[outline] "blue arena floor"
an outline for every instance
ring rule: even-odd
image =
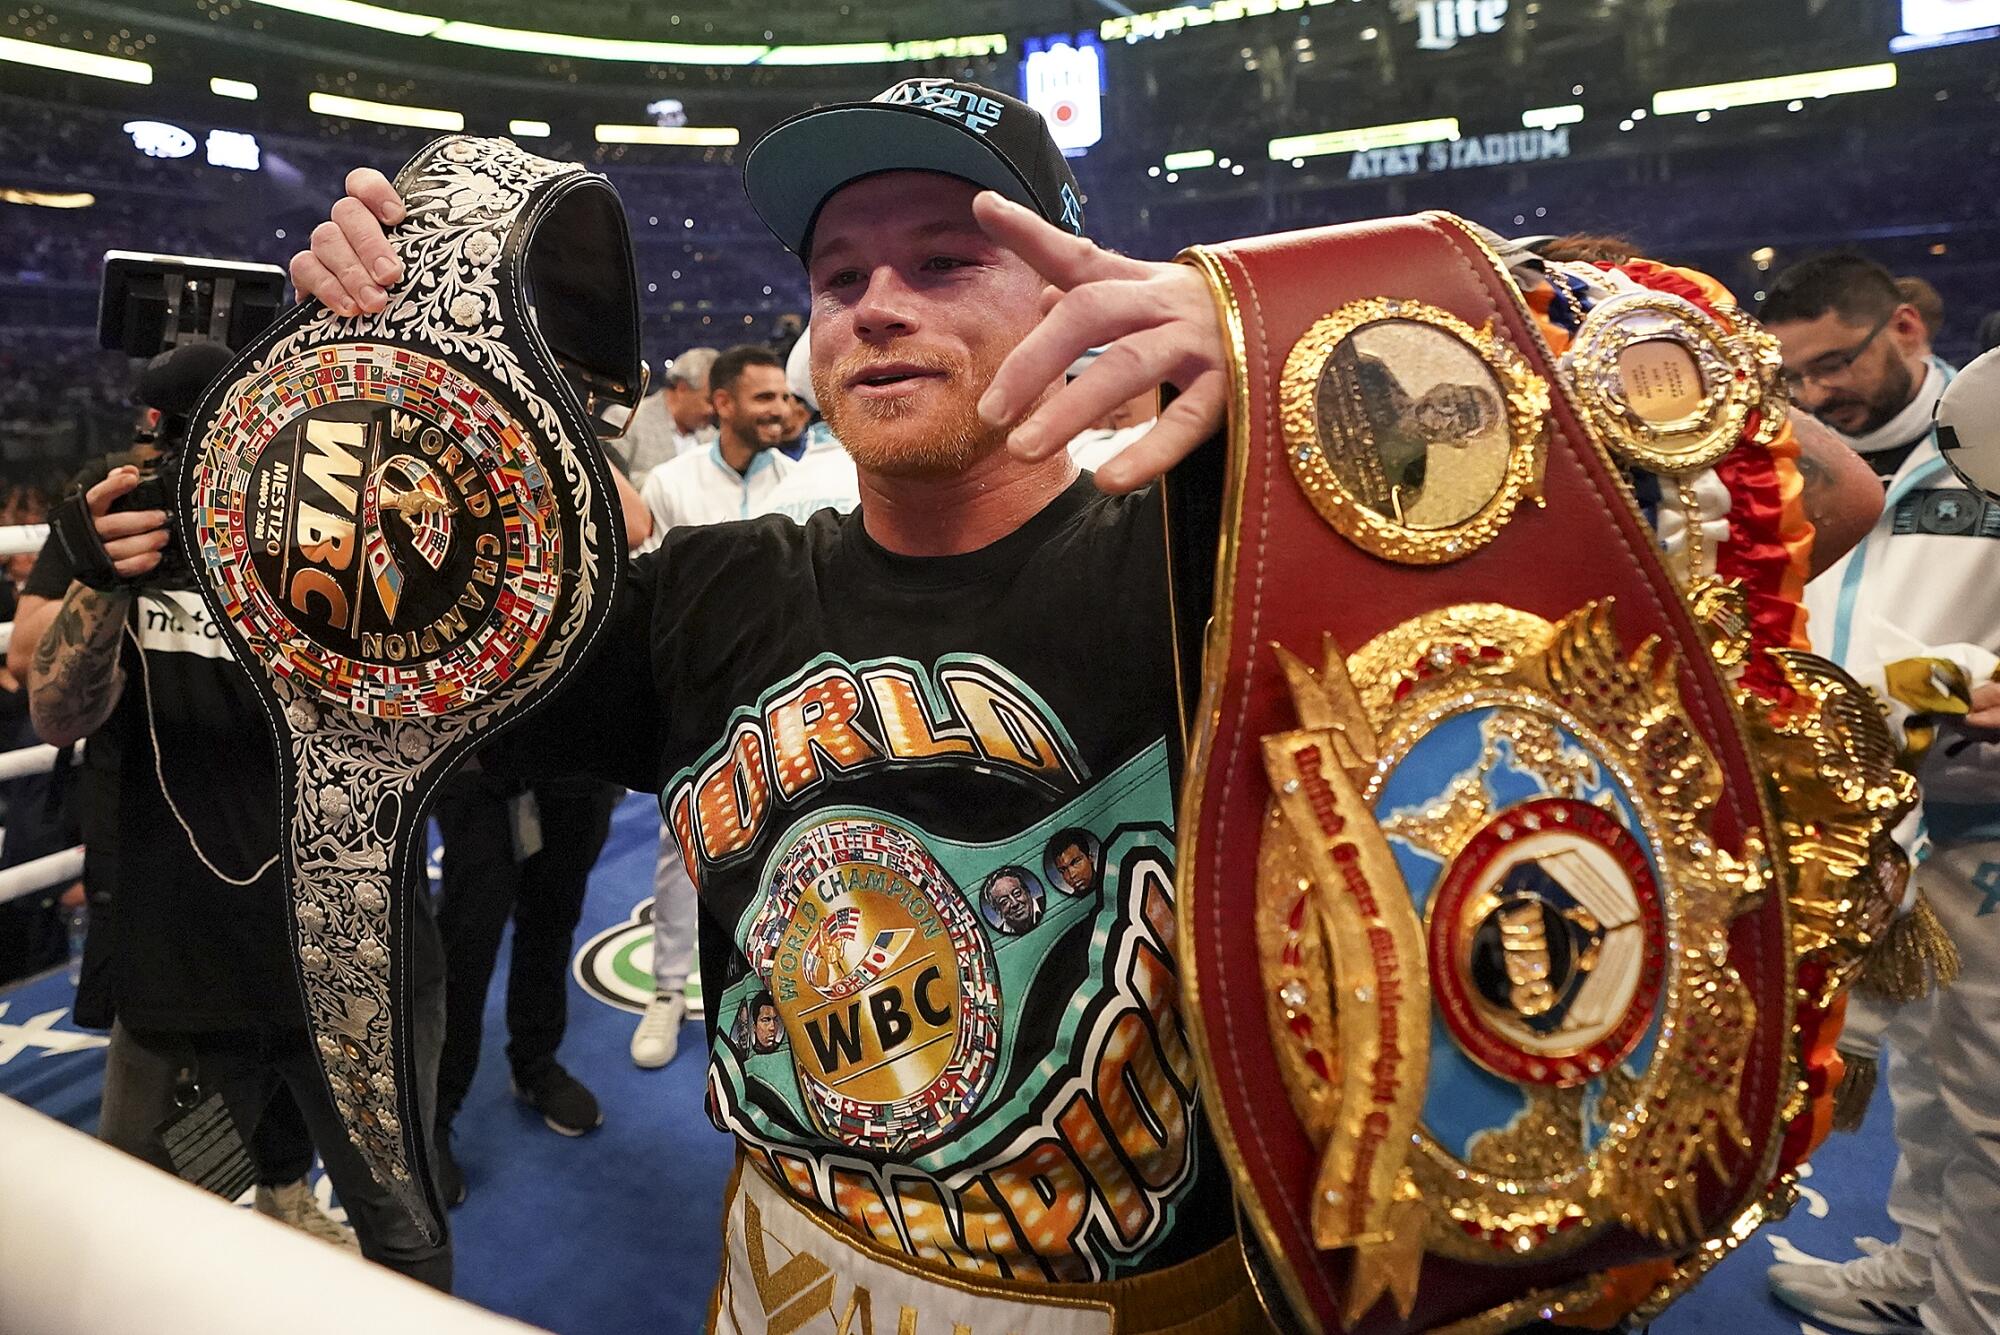
[[[621,808],[593,878],[573,970],[570,1027],[560,1058],[599,1096],[606,1114],[602,1129],[576,1140],[556,1135],[508,1093],[499,973],[487,1009],[487,1057],[457,1125],[456,1153],[469,1181],[469,1200],[453,1214],[460,1297],[563,1335],[679,1335],[700,1330],[719,1257],[718,1216],[731,1151],[704,1114],[699,1022],[683,1030],[683,1054],[663,1071],[639,1071],[627,1055],[635,999],[641,995],[651,934],[638,915],[649,899],[658,818],[651,800],[634,796]],[[1849,1258],[1858,1236],[1892,1237],[1882,1204],[1895,1158],[1886,1097],[1879,1095],[1867,1123],[1856,1136],[1837,1136],[1825,1147],[1791,1218],[1761,1233],[1652,1329],[1660,1335],[1836,1335],[1790,1315],[1767,1296],[1761,1275],[1772,1259]],[[95,1128],[104,1041],[67,1023],[72,990],[60,971],[0,993],[0,1092],[83,1130]]]

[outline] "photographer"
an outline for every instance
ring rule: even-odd
[[[196,1112],[225,1117],[248,1147],[280,1087],[296,1101],[366,1256],[441,1290],[451,1287],[450,1243],[430,1243],[378,1183],[345,1135],[311,1045],[292,965],[280,857],[276,766],[251,686],[174,552],[160,486],[150,502],[138,501],[139,468],[90,469],[34,568],[22,599],[9,661],[26,661],[30,716],[43,740],[63,746],[88,738],[83,828],[93,867],[114,900],[109,939],[90,946],[108,956],[110,1003],[115,1012],[99,1126],[100,1139],[173,1172],[172,1133]],[[419,1074],[427,1095],[434,1089],[442,1015],[442,964],[434,926],[421,919],[413,959]],[[190,404],[213,372],[211,363],[185,398]],[[163,443],[185,424],[171,416],[162,428]]]

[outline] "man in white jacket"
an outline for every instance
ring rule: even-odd
[[[1928,352],[1928,331],[1887,270],[1857,255],[1829,255],[1803,262],[1778,277],[1759,315],[1781,344],[1795,402],[1841,434],[1883,480],[1884,512],[1866,540],[1808,585],[1807,600],[1813,644],[1882,697],[1924,789],[1921,816],[1898,833],[1920,861],[1913,880],[1958,948],[1964,971],[1955,986],[1888,1012],[1858,992],[1849,1007],[1849,1027],[1861,1037],[1876,1029],[1892,1058],[1889,1075],[1900,1155],[1887,1208],[1901,1231],[1895,1244],[1842,1265],[1777,1265],[1769,1273],[1776,1296],[1810,1316],[1856,1332],[1888,1334],[2000,1330],[2000,1236],[1990,1222],[2000,1211],[2000,895],[2000,627],[2000,506],[1960,483],[1939,454],[1932,415],[1953,370]]]

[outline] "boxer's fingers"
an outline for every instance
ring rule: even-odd
[[[1115,408],[1149,389],[1157,390],[1172,363],[1175,350],[1171,331],[1154,329],[1131,334],[1114,342],[1080,375],[1038,406],[1009,436],[1008,447],[1019,458],[1036,461],[1064,448],[1070,439],[1099,421]]]
[[[368,279],[384,288],[402,278],[402,267],[377,215],[362,201],[350,196],[335,202],[329,219],[339,225],[346,240],[365,268]]]
[[[343,182],[347,194],[363,203],[384,225],[394,225],[401,222],[406,215],[405,205],[386,176],[376,169],[363,167],[351,170]]]
[[[982,419],[995,426],[1013,423],[1062,379],[1075,360],[1094,347],[1104,346],[1099,362],[1110,356],[1119,339],[1169,323],[1174,313],[1156,286],[1147,280],[1117,279],[1089,283],[1066,293],[1002,362],[977,407]],[[1113,358],[1113,363],[1136,375],[1137,370],[1128,358]],[[1148,383],[1135,379],[1124,396],[1130,398]]]
[[[1140,277],[1157,266],[1107,251],[1083,237],[1073,235],[993,191],[982,191],[974,198],[973,209],[975,219],[989,238],[1020,256],[1052,284],[1067,289],[1098,279]]]
[[[359,308],[333,273],[310,251],[303,251],[294,255],[290,265],[290,273],[295,290],[302,295],[311,295],[330,309],[345,317],[351,317],[359,313]]]
[[[105,478],[92,486],[85,494],[86,504],[92,516],[97,519],[105,516],[114,501],[132,491],[140,481],[138,470],[128,465],[112,469]]]
[[[1228,374],[1217,368],[1200,375],[1161,413],[1154,428],[1104,464],[1093,476],[1101,490],[1114,493],[1133,491],[1167,472],[1211,436],[1223,423],[1229,385]]]
[[[343,307],[350,306],[365,310],[379,310],[386,297],[369,277],[339,224],[330,220],[318,224],[312,234],[312,253],[333,277],[342,301],[337,307],[344,314],[351,313]]]

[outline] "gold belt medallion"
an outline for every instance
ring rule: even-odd
[[[1477,330],[1442,309],[1409,300],[1371,299],[1348,304],[1315,322],[1289,351],[1281,383],[1281,410],[1287,457],[1295,477],[1316,511],[1351,542],[1376,555],[1403,563],[1431,565],[1454,561],[1478,549],[1498,533],[1521,499],[1539,488],[1549,386],[1491,326]]]
[[[1729,1175],[1747,1145],[1736,1107],[1756,1003],[1727,960],[1729,923],[1769,882],[1761,845],[1736,858],[1713,841],[1707,825],[1723,784],[1719,767],[1686,718],[1673,654],[1651,639],[1625,651],[1608,601],[1590,603],[1557,624],[1501,605],[1458,605],[1405,622],[1346,656],[1329,642],[1316,665],[1279,649],[1302,727],[1264,742],[1273,791],[1260,857],[1258,936],[1270,1026],[1295,1110],[1323,1153],[1313,1218],[1320,1245],[1358,1248],[1349,1311],[1357,1318],[1386,1290],[1406,1312],[1425,1252],[1487,1263],[1549,1259],[1613,1220],[1671,1246],[1697,1239],[1696,1165]]]
[[[1571,351],[1571,387],[1582,414],[1597,438],[1629,464],[1672,476],[1684,476],[1710,468],[1742,441],[1746,426],[1756,425],[1755,437],[1768,441],[1784,421],[1786,403],[1779,374],[1781,363],[1775,341],[1745,320],[1731,330],[1687,299],[1660,291],[1637,291],[1610,297],[1593,308],[1578,330]]]

